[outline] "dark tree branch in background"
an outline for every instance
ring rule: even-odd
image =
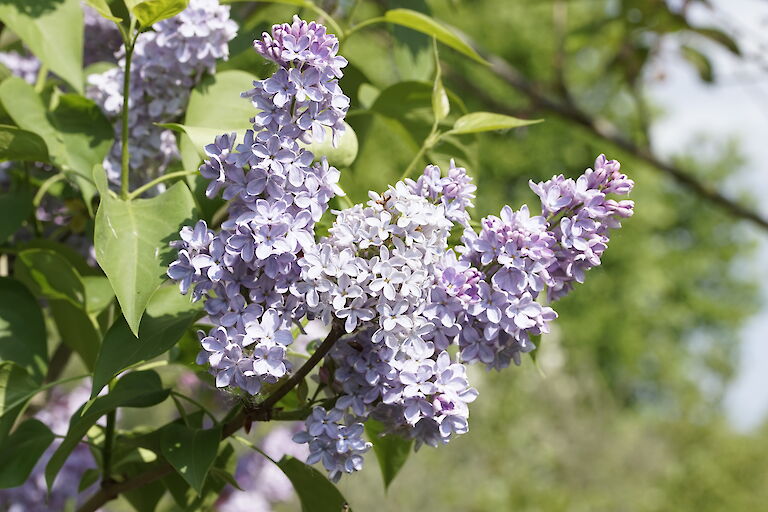
[[[678,167],[662,160],[646,146],[639,145],[623,134],[608,120],[593,116],[581,109],[572,101],[568,99],[552,98],[540,91],[537,86],[502,58],[494,55],[486,55],[485,58],[490,62],[492,71],[509,85],[529,98],[535,106],[586,128],[596,135],[609,142],[671,177],[679,184],[700,197],[717,205],[732,215],[750,221],[761,228],[768,231],[768,220],[756,212],[723,195],[712,185],[705,183]],[[489,106],[490,110],[508,114],[512,113],[510,107],[492,97],[482,88],[455,72],[452,78],[459,82]]]
[[[280,411],[275,408],[278,402],[306,377],[316,365],[320,363],[334,345],[344,334],[344,330],[341,325],[334,323],[329,334],[305,363],[287,380],[263,401],[251,408],[242,409],[231,419],[222,426],[222,440],[231,436],[252,421],[269,421],[273,419],[287,419],[293,420],[300,419],[289,413],[284,418],[280,417]],[[163,478],[174,471],[173,467],[166,462],[158,462],[156,465],[139,474],[120,482],[105,482],[100,490],[79,508],[77,512],[94,512],[110,501],[117,498],[121,494],[144,486]]]

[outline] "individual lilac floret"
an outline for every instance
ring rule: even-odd
[[[191,0],[187,8],[176,16],[156,23],[152,31],[142,34],[137,40],[132,59],[130,98],[129,102],[130,152],[132,174],[139,182],[145,182],[163,172],[172,161],[179,157],[174,133],[155,124],[176,121],[185,108],[190,92],[205,73],[214,73],[216,60],[228,58],[228,42],[236,36],[237,24],[229,18],[230,7],[219,5],[218,0]],[[113,120],[116,133],[116,141],[120,141],[122,102],[122,89],[125,61],[122,46],[118,52],[119,66],[88,78],[88,95],[100,106],[109,119]],[[113,182],[119,181],[121,144],[115,143],[104,163],[108,175]]]
[[[363,440],[364,427],[362,423],[355,421],[354,417],[347,416],[340,410],[335,408],[328,411],[321,407],[315,407],[305,422],[306,430],[296,433],[292,439],[298,443],[307,443],[309,450],[307,461],[308,465],[321,462],[328,472],[330,480],[337,482],[344,473],[351,473],[362,469],[363,461],[363,455],[371,448],[372,444]]]
[[[315,247],[314,226],[328,207],[330,199],[341,192],[338,186],[339,171],[328,165],[325,159],[315,162],[315,156],[299,144],[324,137],[325,127],[340,131],[349,102],[338,87],[340,68],[329,74],[327,62],[333,61],[339,67],[346,62],[335,57],[336,46],[313,43],[289,60],[271,77],[254,83],[254,88],[245,94],[258,110],[250,128],[239,142],[235,133],[218,135],[205,149],[207,159],[199,170],[210,183],[206,192],[211,197],[220,193],[229,201],[228,216],[217,233],[208,229],[204,222],[182,229],[181,239],[172,245],[179,250],[178,258],[169,268],[168,275],[179,283],[182,294],[191,289],[195,300],[204,298],[206,312],[216,328],[200,337],[203,348],[197,362],[209,365],[219,387],[238,387],[250,394],[259,393],[262,383],[273,383],[287,374],[291,368],[286,358],[286,347],[292,342],[291,327],[303,319],[307,311],[306,305],[291,291],[302,273],[297,260]],[[296,21],[297,26],[311,25],[316,33],[324,34],[319,25]],[[323,35],[325,42],[334,37]]]

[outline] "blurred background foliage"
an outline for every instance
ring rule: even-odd
[[[424,161],[446,165],[451,157],[468,168],[478,184],[475,218],[537,200],[526,183],[560,173],[576,177],[601,153],[618,160],[635,182],[636,213],[614,237],[601,267],[592,271],[586,283],[559,304],[556,330],[543,338],[535,363],[527,357],[521,366],[498,373],[475,369],[471,376],[482,397],[471,406],[471,432],[437,451],[426,447],[411,457],[386,494],[372,454],[366,459],[367,470],[341,480],[340,488],[356,511],[691,511],[762,510],[768,498],[768,425],[748,434],[736,433],[723,418],[722,395],[734,373],[740,325],[759,307],[757,286],[748,266],[754,246],[742,222],[676,183],[641,155],[651,151],[649,131],[661,112],[648,100],[646,88],[655,53],[666,36],[679,38],[681,54],[705,82],[715,80],[706,49],[715,44],[738,56],[739,47],[726,33],[689,24],[685,9],[704,0],[328,0],[318,3],[346,28],[399,6],[424,12],[464,33],[484,56],[492,55],[514,67],[530,88],[527,93],[501,77],[495,68],[479,64],[444,46],[439,47],[444,80],[451,102],[449,124],[465,111],[500,111],[521,117],[545,119],[543,123],[502,133],[454,136],[427,152]],[[350,61],[340,85],[353,102],[347,120],[358,136],[358,159],[342,173],[342,186],[355,202],[365,200],[368,189],[381,190],[398,180],[430,131],[432,79],[435,71],[430,38],[406,28],[378,23],[345,38],[340,53]],[[231,45],[231,59],[217,69],[241,69],[262,77],[270,71],[250,47],[254,35],[297,14],[308,19],[317,17],[312,11],[278,3],[244,2],[232,5],[241,30]],[[719,184],[739,171],[739,148],[737,143],[704,140],[694,148],[681,148],[673,164],[698,180]],[[619,134],[629,145],[607,140],[605,134]],[[280,510],[296,510],[297,503]]]
[[[724,389],[734,374],[740,325],[758,308],[757,287],[749,272],[741,271],[754,246],[739,221],[681,187],[646,162],[564,116],[557,116],[503,81],[492,71],[441,45],[444,81],[451,94],[452,112],[507,109],[506,113],[547,122],[505,133],[461,138],[430,150],[425,161],[445,164],[452,156],[470,169],[478,184],[477,215],[497,213],[503,204],[517,205],[535,200],[526,181],[545,179],[555,171],[576,177],[601,151],[618,160],[635,181],[636,214],[615,237],[602,266],[592,272],[586,284],[558,305],[557,331],[543,339],[538,358],[539,372],[531,360],[501,373],[475,372],[472,376],[483,398],[472,405],[471,433],[439,450],[424,449],[410,459],[385,496],[375,470],[342,480],[341,488],[356,510],[546,511],[615,510],[759,510],[768,498],[767,428],[748,434],[735,433],[725,421],[721,405]],[[589,115],[604,118],[639,147],[648,147],[650,127],[660,113],[646,98],[648,65],[664,37],[682,38],[681,53],[706,81],[713,79],[705,48],[715,43],[738,55],[738,45],[725,33],[689,25],[684,14],[689,2],[667,3],[660,0],[492,0],[326,2],[327,11],[362,20],[400,6],[425,12],[463,32],[484,55],[493,54],[513,65],[542,94],[572,102]],[[404,28],[383,25],[357,32],[343,42],[342,53],[351,61],[341,85],[354,102],[348,119],[359,137],[360,153],[352,168],[343,173],[343,186],[355,200],[363,200],[369,187],[383,188],[397,179],[429,131],[429,90],[434,71],[429,38]],[[739,170],[738,144],[705,139],[706,154],[682,146],[674,164],[702,181],[720,183]],[[253,28],[263,29],[291,11],[283,6],[265,6],[252,15]]]

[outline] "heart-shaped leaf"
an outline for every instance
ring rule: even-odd
[[[123,200],[115,197],[108,191],[104,170],[97,167],[93,176],[101,193],[101,200],[95,220],[94,242],[97,261],[108,277],[129,327],[134,335],[138,337],[140,320],[152,295],[166,279],[165,272],[174,255],[174,251],[169,246],[169,242],[177,238],[180,227],[184,224],[193,222],[194,200],[186,184],[179,182],[158,196],[148,199]]]

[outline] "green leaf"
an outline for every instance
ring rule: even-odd
[[[2,361],[0,365],[0,444],[6,437],[15,421],[37,389],[39,383],[34,379],[21,367],[11,361]]]
[[[54,435],[49,428],[37,419],[28,419],[19,425],[15,430],[0,447],[0,460],[4,461],[0,469],[0,488],[6,488],[15,487],[23,484],[29,476],[39,459],[54,439]]]
[[[433,39],[433,48],[435,67],[435,77],[432,92],[432,107],[435,120],[439,122],[446,118],[450,111],[450,105],[448,97],[441,78],[441,69],[437,46],[436,39]]]
[[[0,5],[0,20],[17,35],[42,62],[47,67],[66,81],[78,92],[83,92],[82,56],[83,50],[83,15],[79,0],[4,0]]]
[[[425,14],[408,9],[395,9],[385,12],[384,19],[388,22],[404,26],[431,36],[448,46],[453,48],[458,51],[480,63],[488,65],[489,63],[484,59],[470,46],[449,28]]]
[[[689,29],[702,36],[721,45],[731,52],[736,55],[742,55],[738,44],[731,36],[719,29],[710,27],[689,27]]]
[[[681,50],[682,56],[690,63],[694,66],[700,77],[704,81],[711,84],[714,80],[714,75],[712,65],[708,57],[696,49],[687,45],[682,45]]]
[[[65,258],[51,250],[43,249],[26,249],[19,253],[15,270],[18,278],[28,286],[37,296],[55,300],[59,299],[67,301],[74,306],[85,309],[86,300],[85,289],[78,273]]]
[[[395,84],[383,90],[378,96],[370,108],[370,110],[380,115],[400,120],[411,121],[420,121],[424,123],[427,131],[432,119],[432,98],[433,84],[426,82],[403,81]],[[460,98],[446,90],[449,100],[460,111],[465,112],[466,108]]]
[[[81,357],[89,370],[93,369],[101,341],[100,333],[94,320],[87,312],[88,299],[83,279],[71,263],[63,256],[51,249],[32,248],[23,250],[19,253],[15,268],[15,276],[39,297],[48,299],[51,313],[63,342]],[[107,280],[104,278],[90,277],[93,279]]]
[[[152,298],[142,319],[138,339],[133,334],[123,319],[117,320],[106,334],[97,359],[94,371],[92,392],[91,397],[96,396],[113,377],[125,369],[135,364],[150,360],[168,351],[181,337],[198,316],[201,308],[199,303],[192,303],[188,296],[182,296],[176,286],[166,286],[159,289]]]
[[[220,428],[204,429],[192,429],[179,424],[173,424],[166,430],[162,450],[163,455],[188,484],[200,493],[208,473],[216,457],[221,436]]]
[[[238,133],[242,140],[242,134],[253,125],[249,120],[257,111],[249,100],[241,97],[240,93],[253,87],[253,81],[258,79],[255,75],[240,70],[230,70],[206,77],[191,92],[183,125],[167,126],[187,135],[181,138],[180,150],[184,169],[196,169],[201,159],[205,157],[204,146],[213,142],[217,135],[234,132]]]
[[[44,379],[48,362],[45,325],[42,312],[35,298],[26,287],[16,280],[5,277],[0,277],[0,360],[14,362],[24,369],[39,383]]]
[[[29,218],[33,211],[33,195],[29,185],[23,184],[16,189],[0,195],[0,242],[6,241],[9,237],[15,233],[27,218]]]
[[[324,476],[314,468],[290,456],[285,456],[276,463],[290,480],[299,497],[303,512],[338,512],[344,510],[349,510],[345,499],[337,488]]]
[[[374,451],[380,467],[385,488],[388,488],[410,455],[413,442],[394,435],[383,435],[386,429],[384,425],[377,421],[368,419],[365,424],[365,429],[369,439],[372,442]]]
[[[0,161],[12,161],[49,162],[48,149],[43,139],[33,132],[27,131],[14,126],[4,125],[0,125]]]
[[[333,147],[332,132],[330,128],[324,126],[325,136],[324,142],[313,142],[310,144],[305,144],[299,141],[299,145],[312,152],[316,161],[320,161],[321,157],[325,157],[330,165],[343,168],[351,166],[357,156],[358,148],[358,141],[355,133],[351,126],[344,122],[345,130],[341,137],[337,146]]]
[[[84,0],[86,4],[90,6],[95,10],[103,17],[118,24],[122,19],[118,17],[114,16],[106,0]]]
[[[56,476],[71,452],[101,416],[120,407],[148,407],[162,402],[168,395],[169,391],[162,388],[160,377],[154,371],[143,371],[130,373],[121,378],[109,394],[97,398],[89,403],[90,407],[83,406],[72,416],[66,436],[51,458],[45,470],[46,481],[50,490]]]
[[[87,313],[85,309],[72,305],[69,301],[53,300],[49,303],[51,313],[62,341],[80,357],[89,371],[93,371],[101,343],[101,333],[95,319]]]
[[[9,115],[20,128],[36,133],[46,143],[51,162],[74,179],[80,189],[88,208],[95,193],[92,176],[93,166],[101,163],[108,152],[114,139],[113,129],[96,105],[91,101],[76,94],[59,94],[53,98],[53,111],[48,112],[42,100],[33,87],[18,77],[11,77],[0,83],[0,101]]]
[[[167,490],[161,481],[156,481],[138,488],[128,491],[123,494],[125,498],[137,512],[154,512],[159,502]]]
[[[82,492],[87,489],[98,481],[100,476],[99,470],[95,468],[88,468],[83,474],[80,480],[78,488],[78,492]]]
[[[165,19],[170,18],[183,11],[187,6],[190,0],[126,0],[126,4],[131,12],[140,23],[142,27],[149,27],[156,23]]]
[[[81,277],[86,293],[86,311],[90,314],[98,314],[111,304],[115,296],[108,279],[102,276],[83,276]]]
[[[476,112],[462,116],[455,122],[454,127],[446,134],[464,134],[477,133],[489,131],[504,130],[525,126],[542,122],[542,120],[526,120],[500,114],[485,112]]]
[[[94,177],[101,192],[101,200],[95,220],[94,242],[97,261],[108,277],[131,331],[138,337],[140,320],[152,295],[166,279],[165,272],[174,252],[168,243],[177,238],[181,226],[192,221],[194,209],[194,200],[187,186],[179,181],[162,194],[152,198],[127,201],[112,196],[108,191],[104,170],[96,167]]]
[[[69,93],[55,96],[52,109],[49,115],[53,126],[62,141],[66,151],[66,161],[65,170],[70,169],[78,175],[76,181],[83,194],[88,206],[95,190],[92,180],[92,171],[95,165],[101,165],[110,150],[115,138],[113,127],[96,104],[91,100],[76,94]]]
[[[231,443],[223,442],[207,478],[200,493],[189,485],[185,479],[175,472],[165,477],[162,482],[170,492],[175,502],[182,510],[191,512],[202,510],[212,510],[214,503],[227,483],[226,479],[221,476],[217,468],[223,471],[231,472],[235,470],[236,459]]]

